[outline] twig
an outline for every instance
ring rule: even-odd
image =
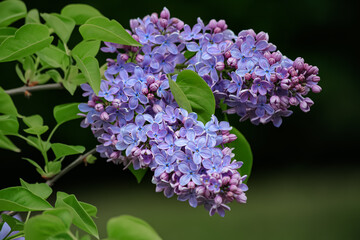
[[[8,90],[4,91],[8,94],[11,95],[21,94],[26,92],[27,91],[31,91],[31,92],[35,91],[48,90],[58,89],[62,89],[64,87],[59,83],[52,83],[50,84],[39,85],[33,86],[25,86]]]
[[[96,152],[96,148],[93,149],[83,155],[80,156],[65,168],[58,174],[53,178],[49,180],[46,181],[46,184],[50,186],[53,186],[54,183],[64,175],[72,169],[82,163],[85,158],[90,155]]]

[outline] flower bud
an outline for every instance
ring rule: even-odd
[[[250,81],[248,80],[252,79],[252,75],[250,73],[246,73],[244,77],[246,79],[244,80]]]
[[[302,71],[304,68],[304,59],[300,57],[299,57],[297,58],[296,58],[293,64],[294,67],[300,71]]]
[[[214,199],[215,204],[219,205],[222,204],[223,200],[221,196],[219,195],[217,195]]]
[[[230,148],[226,147],[222,150],[222,154],[226,156],[226,155],[230,155],[232,152],[232,150]]]
[[[224,57],[226,58],[230,58],[231,57],[231,53],[232,52],[228,51],[224,53]]]
[[[132,150],[132,155],[136,157],[137,157],[141,155],[141,149],[137,147],[134,147]]]
[[[238,189],[236,185],[230,185],[229,190],[233,192],[236,192],[237,188]]]
[[[301,103],[300,101],[300,109],[305,112],[309,112],[310,111],[310,107],[307,103],[306,101],[302,101]]]
[[[283,79],[280,84],[281,88],[287,90],[290,88],[290,83],[291,83],[290,79]]]
[[[170,14],[169,10],[165,7],[164,7],[160,14],[160,17],[164,19],[168,19],[167,20],[170,18]]]
[[[119,157],[119,152],[118,152],[115,151],[111,153],[109,157],[112,159],[118,159]]]
[[[120,99],[114,99],[112,102],[112,106],[115,108],[119,108],[121,106],[121,102]]]
[[[148,88],[144,88],[143,87],[142,92],[144,95],[148,94]]]
[[[229,139],[229,142],[232,142],[236,140],[237,138],[238,137],[234,134],[230,134],[228,135]]]
[[[318,74],[319,69],[315,66],[311,66],[307,72],[307,74],[311,75],[314,74]]]
[[[196,185],[194,182],[190,181],[187,185],[187,186],[189,189],[193,189],[197,186]]]
[[[297,99],[294,97],[290,97],[289,102],[289,104],[294,106],[298,104],[299,103]]]
[[[156,113],[162,112],[163,110],[163,109],[160,105],[156,104],[154,104],[152,109],[154,109],[152,110]]]
[[[234,179],[240,180],[241,178],[240,174],[237,172],[233,174],[231,178]]]
[[[99,103],[97,104],[96,104],[94,108],[95,108],[96,111],[100,112],[104,111],[104,107],[103,104]]]
[[[166,28],[168,24],[168,20],[163,18],[160,18],[159,22],[160,20],[160,26],[164,28]]]
[[[214,34],[222,32],[221,28],[217,27],[214,29],[214,33],[216,33]]]
[[[204,186],[201,186],[197,187],[195,191],[197,195],[203,195],[205,192],[205,187]]]
[[[246,195],[243,193],[239,195],[238,196],[237,194],[235,198],[237,202],[242,203],[246,203],[247,199]]]
[[[271,74],[270,79],[270,81],[274,83],[277,82],[277,78],[276,74]]]
[[[321,87],[317,85],[313,85],[311,88],[311,89],[314,93],[318,93],[322,91],[322,88]]]
[[[134,29],[138,27],[139,25],[139,21],[138,23],[137,19],[131,19],[130,21],[130,25],[131,29]]]
[[[130,57],[126,54],[121,54],[120,57],[120,59],[126,62],[129,58]]]
[[[231,185],[236,185],[236,187],[239,183],[239,180],[237,179],[232,178],[229,183]]]
[[[270,59],[272,56],[272,54],[268,51],[267,50],[264,54],[264,56],[266,59]]]
[[[280,105],[280,97],[275,95],[273,95],[270,99],[270,104],[274,106],[279,107]]]
[[[170,180],[169,179],[169,174],[165,172],[164,172],[160,175],[160,179],[166,181]]]
[[[216,26],[224,30],[225,28],[226,23],[225,20],[220,20],[218,21]]]
[[[229,142],[229,137],[227,135],[223,135],[222,138],[223,138],[222,143],[225,144]]]
[[[228,176],[226,176],[222,178],[222,186],[228,185],[228,184],[230,181],[230,177]]]
[[[273,52],[272,54],[272,58],[274,58],[277,62],[281,60],[282,56],[283,55],[279,52]]]
[[[178,31],[182,30],[184,26],[184,22],[180,20],[176,25],[177,30],[180,30]]]
[[[231,57],[227,59],[227,64],[232,67],[235,67],[237,64],[237,59],[233,57]]]
[[[100,119],[104,121],[108,121],[109,119],[109,114],[105,111],[100,114]]]
[[[91,100],[89,100],[87,104],[88,104],[89,107],[94,107],[96,105],[95,101]]]
[[[146,78],[147,81],[148,86],[149,85],[155,82],[155,77],[152,75],[147,76],[147,80]]]
[[[320,77],[318,76],[314,76],[312,79],[313,82],[319,82],[320,81]]]
[[[220,71],[224,70],[225,66],[226,65],[222,62],[217,62],[215,66],[216,70]]]
[[[140,54],[137,54],[136,58],[135,58],[137,62],[138,63],[142,63],[144,59],[144,56]]]
[[[256,35],[256,40],[258,41],[263,40],[268,41],[269,39],[269,38],[268,34],[262,31],[260,32]]]
[[[151,84],[149,88],[151,89],[149,90],[154,92],[157,91],[158,87],[159,89],[159,84],[155,82]]]
[[[156,13],[152,13],[150,17],[150,21],[155,24],[158,22],[158,14]]]
[[[135,47],[133,45],[130,49],[131,52],[136,53],[139,49],[139,47]]]
[[[235,194],[231,191],[230,191],[226,193],[226,195],[228,198],[232,198],[234,195]]]
[[[154,99],[154,94],[150,93],[148,93],[147,96],[148,99],[150,100]]]
[[[210,21],[207,27],[211,29],[215,29],[217,26],[217,21],[214,19],[210,20]]]
[[[269,58],[268,61],[270,65],[272,65],[277,61],[273,58]]]

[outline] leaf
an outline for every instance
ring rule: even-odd
[[[41,167],[34,161],[28,158],[21,158],[27,161],[34,166],[35,166],[36,170],[42,175],[40,176],[44,176],[45,174],[45,173]]]
[[[196,52],[193,52],[187,51],[184,53],[184,57],[187,59],[189,59],[196,55]]]
[[[44,176],[48,179],[53,177],[58,174],[61,170],[61,162],[57,161],[52,161],[48,162],[48,163],[46,167],[47,168]]]
[[[102,14],[96,9],[89,5],[85,4],[70,4],[66,6],[61,10],[61,15],[69,17],[73,19],[76,23],[78,25],[84,24],[88,19],[97,16],[102,16]]]
[[[25,24],[34,23],[41,24],[38,10],[36,9],[31,9],[27,14],[26,18],[25,19]]]
[[[244,182],[246,183],[248,181],[251,171],[253,160],[252,152],[249,144],[245,138],[237,129],[233,127],[230,131],[230,133],[234,134],[238,137],[237,138],[236,140],[230,143],[224,145],[230,148],[234,148],[233,152],[235,155],[235,159],[238,161],[242,161],[243,163],[242,167],[238,169],[238,170],[241,175],[242,176],[246,175],[248,176]]]
[[[51,78],[52,79],[56,82],[57,82],[57,83],[62,81],[62,78],[59,72],[53,69],[49,70],[46,72]]]
[[[178,74],[176,81],[177,86],[180,88],[190,103],[193,112],[197,113],[198,119],[204,123],[210,120],[211,116],[215,113],[215,99],[211,89],[207,84],[198,74],[193,71],[189,70],[184,70]],[[183,104],[180,100],[182,100],[182,96],[178,94],[177,89],[175,89],[175,93],[173,93],[174,97],[177,102],[179,98],[180,103]],[[171,91],[172,89],[170,85]]]
[[[69,64],[69,56],[63,51],[57,47],[53,46],[55,45],[49,45],[51,46],[45,48],[40,51],[39,51],[35,54],[44,62],[50,66],[56,68],[61,68],[65,69]]]
[[[30,184],[26,182],[22,179],[20,177],[20,180],[21,186],[27,189],[34,194],[42,198],[42,199],[46,199],[51,195],[52,191],[51,187],[44,183],[38,183]]]
[[[32,193],[27,189],[22,187],[11,187],[0,190],[0,211],[17,211],[21,212],[26,211],[41,211],[51,209],[52,207],[48,202],[36,195]]]
[[[22,118],[23,122],[29,127],[33,127],[42,126],[43,124],[43,118],[39,115],[33,115],[31,116]]]
[[[43,213],[45,215],[52,215],[57,217],[60,218],[66,227],[66,228],[70,228],[72,221],[73,218],[71,213],[68,209],[64,208],[53,208],[55,209],[48,210]]]
[[[35,147],[36,148],[40,151],[42,152],[42,151],[46,152],[50,149],[51,145],[50,143],[42,140],[36,137],[32,136],[27,136],[27,143],[31,146]]]
[[[75,26],[75,22],[72,18],[62,15],[54,13],[50,14],[45,13],[40,16],[45,20],[47,25],[54,30],[54,31],[64,43],[67,43]]]
[[[78,44],[73,48],[72,53],[73,55],[77,55],[80,59],[84,59],[87,57],[95,57],[97,54],[99,50],[100,46],[100,41],[96,40],[92,40],[88,41],[84,40]]]
[[[90,234],[97,238],[98,238],[98,231],[96,226],[94,222],[90,216],[81,205],[74,195],[69,195],[65,193],[61,192],[57,192],[57,199],[55,205],[57,207],[62,207],[66,208],[71,211],[72,214],[74,218],[73,219],[73,224]]]
[[[98,40],[115,43],[132,46],[142,46],[140,43],[133,39],[131,35],[125,31],[121,24],[114,20],[109,20],[108,18],[100,16],[101,17],[94,17],[90,19],[79,28],[81,34],[85,40]]]
[[[14,35],[17,29],[13,27],[0,27],[0,44],[7,38]]]
[[[28,221],[25,225],[24,231],[25,233],[25,239],[28,240],[47,240],[51,239],[59,234],[67,234],[65,233],[69,230],[68,228],[59,217],[53,215],[47,214],[43,214],[30,218]],[[70,238],[61,238],[64,239],[72,239]]]
[[[79,201],[80,204],[89,215],[93,217],[96,217],[97,212],[97,208],[94,206],[90,204],[83,202]]]
[[[21,1],[8,0],[0,3],[0,27],[7,26],[16,21],[26,16],[27,9],[26,8],[25,4]]]
[[[138,183],[140,183],[143,178],[145,175],[148,169],[149,168],[144,169],[141,169],[135,170],[131,164],[129,167],[129,169],[131,172],[136,178]]]
[[[19,64],[16,64],[16,65],[15,69],[18,76],[23,83],[26,84],[27,81],[26,80],[19,66]]]
[[[5,135],[4,136],[1,130],[0,133],[0,148],[1,148],[9,150],[16,152],[20,152],[21,150],[14,145]]]
[[[40,85],[44,84],[48,81],[50,80],[50,75],[49,75],[45,73],[46,74],[37,74],[33,79],[33,81],[38,83],[38,85]]]
[[[6,214],[1,214],[1,219],[8,224],[8,225],[11,229],[11,231],[22,231],[24,228],[24,223],[13,217]],[[1,226],[0,228],[1,230]]]
[[[0,62],[7,62],[16,60],[30,55],[50,45],[53,39],[54,38],[49,36],[49,30],[46,26],[38,24],[27,24],[24,25],[16,31],[15,36],[9,37],[3,41],[0,47]]]
[[[178,105],[182,108],[188,111],[189,113],[192,112],[192,108],[190,103],[185,94],[180,88],[177,84],[178,83],[174,82],[170,77],[169,79],[169,85],[172,93]]]
[[[84,75],[85,78],[92,88],[97,95],[100,90],[100,86],[101,80],[99,66],[98,61],[93,57],[87,57],[84,59],[79,59],[81,58],[75,55],[74,57],[77,63],[77,65],[81,71]]]
[[[12,115],[16,116],[18,115],[17,110],[10,96],[0,87],[0,113],[2,113],[8,115]]]
[[[76,90],[77,86],[83,83],[86,83],[86,80],[83,74],[79,74],[78,67],[72,65],[71,67],[70,65],[70,70],[68,75],[67,78],[62,81],[64,87],[68,90],[71,95],[73,95]]]
[[[68,145],[60,143],[54,143],[50,145],[56,157],[56,159],[58,159],[65,156],[77,154],[83,153],[85,151],[85,147],[81,146]]]
[[[16,117],[12,115],[0,115],[0,130],[4,135],[11,134],[18,134],[19,124]]]
[[[78,108],[79,103],[71,103],[67,104],[64,104],[56,106],[55,106],[53,111],[54,117],[57,123],[60,124],[64,123],[71,120],[81,118],[81,116],[78,116],[77,113],[81,113],[80,112]]]
[[[112,218],[108,221],[107,226],[108,238],[115,240],[124,240],[122,239],[131,240],[161,240],[161,238],[156,232],[148,223],[141,219],[131,216],[123,215],[118,217]]]
[[[24,129],[25,132],[29,134],[37,135],[41,135],[46,132],[49,128],[49,127],[45,125],[46,126],[39,126],[33,127],[26,129]]]

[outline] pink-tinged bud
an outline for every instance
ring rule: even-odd
[[[226,195],[228,198],[232,198],[234,195],[235,194],[231,191],[230,191],[226,193]]]
[[[180,30],[178,31],[182,30],[184,26],[184,22],[180,20],[176,25],[177,30]]]
[[[274,83],[277,82],[278,79],[277,78],[276,74],[271,74],[270,79],[270,81]]]
[[[147,80],[147,84],[149,84],[149,85],[155,82],[155,77],[151,75],[149,75],[146,80]]]
[[[204,196],[207,198],[209,198],[211,194],[209,190],[206,189],[204,193]]]
[[[228,135],[229,139],[229,142],[232,142],[236,140],[237,138],[238,137],[234,134],[230,134]]]
[[[109,116],[107,112],[106,113],[105,111],[100,114],[100,119],[104,121],[108,121],[109,120]]]
[[[147,97],[149,100],[153,100],[154,98],[154,94],[150,93],[148,95],[147,93]]]
[[[299,102],[298,101],[295,97],[290,97],[289,102],[289,104],[295,106],[296,104],[297,106]]]
[[[318,76],[314,76],[312,79],[313,82],[319,82],[320,81],[320,77]]]
[[[172,25],[173,24],[175,24],[176,25],[180,20],[177,18],[171,18]]]
[[[235,197],[237,202],[242,203],[246,203],[247,199],[246,195],[243,193],[239,195],[238,195]]]
[[[302,87],[300,84],[296,84],[295,86],[295,90],[300,92]]]
[[[309,112],[310,111],[310,107],[307,103],[306,101],[302,101],[300,104],[300,109],[305,112]]]
[[[237,172],[233,174],[231,178],[233,179],[240,180],[241,178],[240,174]]]
[[[160,175],[160,179],[166,181],[170,180],[169,179],[169,174],[165,172],[164,172]]]
[[[272,54],[268,51],[267,50],[264,54],[264,56],[266,59],[270,59],[272,56]]]
[[[226,58],[230,58],[231,57],[231,53],[232,52],[228,51],[224,53],[224,57]]]
[[[193,189],[197,186],[196,185],[194,182],[190,181],[187,185],[187,186],[189,189]]]
[[[203,195],[205,192],[205,187],[204,186],[201,186],[197,187],[195,191],[197,195]]]
[[[178,187],[179,191],[183,191],[187,189],[187,187],[185,186],[178,185]]]
[[[236,185],[230,185],[229,190],[233,192],[236,192],[238,188]]]
[[[215,204],[219,205],[222,204],[223,200],[221,196],[217,195],[214,199]]]
[[[222,31],[222,29],[218,27],[217,26],[214,30],[214,32],[215,34],[223,32]]]
[[[236,195],[240,195],[244,193],[243,192],[239,187],[235,192]]]
[[[223,30],[225,30],[229,27],[228,26],[226,23],[223,28]]]
[[[220,174],[218,173],[213,173],[212,176],[213,177],[217,179],[220,178]]]
[[[237,59],[233,57],[231,57],[227,59],[227,64],[232,67],[233,67],[237,66]]]
[[[160,20],[160,26],[164,28],[166,28],[168,24],[168,20],[163,18],[160,18],[159,22]]]
[[[144,56],[140,54],[139,53],[136,57],[137,64],[138,63],[142,63],[144,59]]]
[[[126,62],[129,58],[130,57],[126,54],[121,54],[120,57],[120,59]]]
[[[269,39],[269,38],[268,34],[262,31],[260,32],[256,35],[256,40],[258,41],[263,40],[268,41]]]
[[[272,65],[277,61],[273,58],[269,58],[268,61],[270,65]]]
[[[130,49],[130,51],[136,53],[139,49],[139,47],[135,47],[133,45]]]
[[[299,78],[296,76],[295,76],[291,78],[292,84],[295,85],[299,83]]]
[[[291,79],[283,79],[280,84],[281,88],[287,90],[290,88],[291,81],[289,80]]]
[[[220,71],[224,70],[225,66],[226,65],[222,62],[217,62],[215,66],[216,70]]]
[[[223,138],[222,143],[225,144],[229,142],[229,137],[227,135],[223,135],[222,138]]]
[[[119,108],[121,106],[121,102],[120,99],[114,99],[112,102],[112,106],[115,108]]]
[[[294,67],[300,71],[302,71],[304,68],[304,59],[300,57],[299,57],[297,58],[296,58],[293,64]]]
[[[254,79],[256,79],[258,77],[255,72],[254,70],[252,74],[251,73],[251,78]]]
[[[273,95],[270,99],[270,104],[274,106],[279,107],[280,105],[280,97],[275,95]]]
[[[131,19],[130,22],[130,26],[133,30],[134,29],[139,26],[139,22],[135,19]]]
[[[244,77],[246,81],[247,80],[248,81],[252,79],[252,75],[250,73],[246,73]]]
[[[229,135],[230,134],[228,130],[221,130],[221,134],[224,135]]]
[[[162,112],[163,110],[163,109],[160,105],[156,104],[154,104],[153,107],[153,111],[156,113]]]
[[[139,42],[139,36],[135,34],[132,35],[132,36],[134,39],[135,40],[138,42]]]
[[[256,38],[256,34],[254,30],[253,29],[249,29],[248,31],[247,29],[248,34],[254,37],[255,38]]]
[[[234,179],[232,178],[229,183],[231,185],[236,185],[236,187],[239,183],[239,180],[238,179]]]
[[[207,27],[211,29],[215,29],[217,26],[217,21],[214,19],[210,20],[210,21]]]
[[[96,105],[95,101],[91,100],[89,100],[87,104],[88,104],[89,107],[94,107]]]
[[[119,155],[119,152],[112,152],[109,157],[112,159],[118,159]]]
[[[222,154],[226,156],[226,155],[230,155],[232,152],[232,150],[230,148],[226,147],[222,150]]]
[[[144,95],[148,94],[148,88],[144,88],[143,87],[142,92]]]
[[[277,62],[281,60],[282,58],[282,54],[279,52],[273,52],[272,54],[272,58],[274,58]]]
[[[160,17],[164,19],[169,19],[170,18],[170,14],[169,10],[165,7],[164,7],[160,14]]]
[[[305,76],[302,74],[301,74],[298,76],[299,82],[303,82],[305,80]]]
[[[96,104],[94,108],[95,108],[96,111],[100,112],[104,111],[104,107],[103,104],[99,103],[97,104]]]
[[[281,96],[283,97],[280,97],[281,102],[281,106],[286,107],[288,106],[289,102],[289,97],[285,96]]]
[[[150,21],[155,24],[158,22],[158,14],[156,13],[152,13],[150,17]]]
[[[217,22],[217,27],[218,27],[222,29],[224,29],[224,28],[226,24],[225,20],[222,20],[222,19]]]
[[[307,74],[311,75],[312,74],[316,74],[314,75],[318,74],[319,70],[316,66],[311,66],[308,71]]]
[[[311,88],[312,92],[316,93],[320,93],[322,90],[322,88],[321,87],[317,85],[313,85]]]
[[[228,185],[228,184],[230,181],[230,177],[228,176],[226,176],[222,178],[222,186]]]
[[[159,84],[155,82],[151,84],[150,87],[150,91],[154,91],[153,92],[157,91],[158,87],[159,89]]]
[[[137,147],[134,147],[132,150],[132,155],[136,157],[137,157],[141,155],[141,149]]]
[[[299,75],[298,74],[296,70],[294,69],[293,69],[289,72],[292,77],[295,76]]]

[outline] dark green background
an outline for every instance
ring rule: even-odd
[[[175,199],[167,199],[160,193],[155,193],[149,173],[141,184],[137,185],[134,178],[119,166],[108,164],[100,158],[95,165],[76,168],[56,184],[55,189],[76,194],[80,200],[86,201],[98,206],[99,216],[97,220],[101,234],[104,238],[106,222],[110,217],[126,213],[145,219],[157,230],[164,239],[358,239],[360,234],[359,225],[360,216],[359,135],[359,94],[360,86],[358,74],[359,64],[359,54],[356,19],[356,6],[345,1],[250,1],[89,1],[54,1],[32,0],[26,2],[28,9],[37,8],[42,12],[59,12],[67,3],[76,2],[88,3],[101,11],[106,16],[117,20],[127,28],[129,19],[160,11],[164,5],[171,11],[171,16],[176,16],[192,26],[200,16],[206,23],[212,18],[226,20],[229,27],[236,33],[244,29],[252,28],[257,32],[262,30],[269,33],[271,42],[285,55],[293,59],[301,55],[306,62],[319,67],[323,91],[319,94],[309,94],[315,103],[308,114],[296,109],[291,117],[286,119],[280,129],[270,125],[254,126],[248,122],[238,123],[235,116],[231,118],[231,123],[244,133],[252,148],[254,157],[253,171],[249,182],[248,205],[231,204],[232,210],[224,219],[217,216],[210,217],[202,207],[195,209]],[[13,139],[23,151],[21,155],[1,150],[2,172],[0,184],[4,187],[18,184],[19,176],[28,181],[41,181],[32,166],[20,159],[25,156],[41,161],[41,156],[24,143]],[[49,126],[54,126],[51,109],[58,104],[74,101],[85,101],[78,90],[73,98],[65,91],[52,91],[48,93],[34,93],[30,99],[19,96],[12,97],[22,115],[41,114]],[[81,129],[77,120],[60,127],[53,141],[83,145],[90,149],[97,143],[88,129]],[[22,86],[16,76],[13,63],[0,64],[0,84],[6,89]],[[80,39],[79,34],[75,34],[70,48]],[[103,61],[108,55],[100,55]]]

